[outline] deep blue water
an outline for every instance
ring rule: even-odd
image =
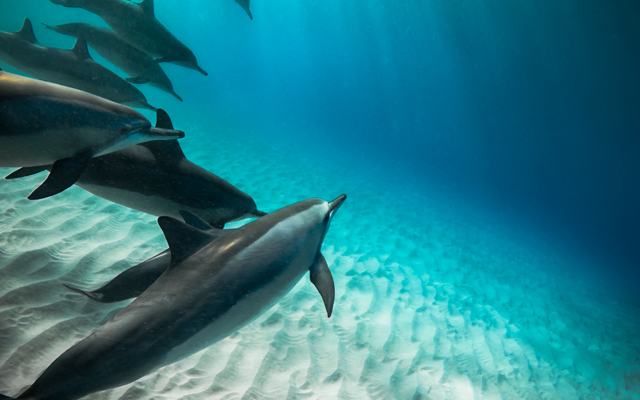
[[[294,142],[313,151],[335,156],[338,163],[371,163],[419,183],[422,179],[438,183],[453,195],[488,208],[572,246],[597,260],[605,273],[633,289],[640,276],[640,98],[640,4],[636,1],[406,1],[341,2],[337,1],[267,2],[253,1],[254,21],[249,20],[234,2],[195,0],[177,6],[170,1],[156,1],[156,15],[167,27],[192,48],[209,77],[166,63],[165,68],[185,102],[180,104],[153,88],[143,89],[155,104],[165,108],[177,118],[191,119],[251,132],[261,140]],[[63,9],[46,1],[26,0],[18,2],[3,2],[0,30],[18,30],[25,15],[33,18],[38,38],[46,45],[72,46],[72,39],[46,31],[38,22],[53,24],[81,19],[103,26],[102,20],[80,9]]]

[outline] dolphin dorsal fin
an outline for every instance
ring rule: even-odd
[[[335,293],[335,287],[333,278],[326,261],[323,255],[319,251],[314,263],[310,268],[310,280],[315,285],[323,300],[328,317],[331,317],[334,303]]]
[[[79,60],[82,60],[91,59],[91,57],[88,51],[86,40],[83,34],[80,34],[74,47],[71,51],[73,51],[76,55]]]
[[[24,21],[23,27],[21,29],[17,34],[22,40],[35,44],[39,44],[35,36],[32,23],[31,22],[27,17]]]
[[[150,16],[154,16],[154,1],[152,0],[143,0],[139,5],[145,14],[149,15]]]
[[[158,218],[158,223],[164,234],[171,253],[171,267],[186,259],[216,238],[216,236],[187,224],[171,217],[162,216]]]

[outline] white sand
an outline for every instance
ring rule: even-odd
[[[291,157],[291,148],[277,148],[229,134],[207,139],[191,127],[179,127],[189,134],[183,143],[189,157],[253,195],[260,209],[270,211],[306,197],[321,197],[329,201],[345,191],[350,197],[337,214],[322,249],[336,280],[336,301],[333,318],[327,319],[319,294],[305,277],[281,303],[236,334],[187,359],[164,368],[131,385],[92,395],[86,399],[593,399],[640,399],[640,345],[638,311],[617,302],[603,290],[572,273],[582,268],[569,257],[548,248],[533,247],[514,238],[498,224],[489,224],[441,198],[418,195],[400,179],[391,181],[359,169],[344,169],[333,160],[304,155]],[[35,177],[0,183],[0,393],[15,395],[29,385],[59,354],[112,317],[125,303],[99,305],[63,289],[61,282],[92,290],[118,273],[164,249],[166,245],[154,218],[110,203],[75,188],[52,198],[32,203],[25,198],[44,176]]]

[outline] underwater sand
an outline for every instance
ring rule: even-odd
[[[233,133],[221,134],[201,131],[195,126],[177,126],[188,133],[182,143],[188,157],[252,195],[261,210],[270,211],[308,197],[334,198],[344,192],[350,196],[334,219],[322,249],[336,282],[336,301],[332,318],[327,319],[320,296],[306,277],[276,306],[230,337],[182,361],[159,370],[130,385],[91,395],[85,399],[434,399],[640,399],[640,329],[637,310],[616,301],[597,281],[577,281],[574,272],[582,269],[571,256],[541,245],[534,246],[498,223],[491,223],[443,197],[411,193],[411,184],[363,170],[343,168],[334,161],[292,154],[295,149],[255,142]],[[76,187],[49,199],[33,202],[25,198],[44,177],[40,175],[0,184],[0,394],[15,395],[24,389],[61,353],[114,316],[127,302],[110,305],[95,303],[64,289],[62,283],[85,289],[96,289],[125,269],[163,250],[167,246],[154,218],[102,200]]]

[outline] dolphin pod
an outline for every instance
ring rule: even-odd
[[[125,40],[139,49],[157,58],[159,62],[169,62],[199,71],[204,75],[208,74],[199,67],[195,56],[191,50],[171,34],[164,25],[157,20],[154,13],[154,0],[143,0],[140,4],[121,0],[49,0],[53,3],[67,7],[82,8],[99,16],[116,32]]]
[[[186,159],[177,140],[137,144],[115,152],[91,159],[75,184],[91,193],[127,207],[153,215],[181,218],[180,210],[185,210],[194,213],[214,227],[222,228],[226,223],[250,217],[261,216],[265,214],[257,210],[254,200],[248,195],[221,178]],[[52,167],[40,166],[14,171],[5,178],[12,179],[34,174]],[[169,117],[163,110],[159,110],[156,128],[166,130],[173,130],[173,125]]]
[[[154,107],[148,104],[144,95],[132,85],[114,73],[94,61],[89,55],[85,39],[80,36],[73,50],[68,50],[45,47],[39,44],[34,35],[32,25],[29,19],[25,19],[22,29],[17,33],[0,32],[0,60],[35,78],[85,91],[116,102],[134,107],[141,107],[156,111]]]
[[[47,28],[63,34],[78,38],[82,36],[86,39],[88,45],[94,49],[102,56],[132,76],[127,81],[138,84],[148,83],[172,95],[182,102],[181,97],[175,93],[172,83],[160,66],[153,57],[133,46],[109,29],[95,27],[85,23],[70,23],[54,26],[44,24]]]
[[[6,177],[11,180],[49,170],[46,180],[28,198],[39,199],[57,194],[74,184],[103,198],[155,216],[170,248],[123,272],[99,289],[86,291],[65,285],[68,289],[99,302],[106,303],[136,298],[112,319],[59,356],[16,398],[27,400],[69,400],[128,384],[158,369],[188,357],[235,332],[279,302],[308,271],[330,319],[335,299],[334,281],[321,248],[334,215],[347,198],[344,194],[330,202],[315,198],[297,202],[268,214],[258,210],[253,199],[225,180],[187,160],[177,140],[185,135],[175,129],[167,113],[158,108],[156,127],[134,109],[78,90],[0,71],[0,167],[22,167]],[[0,33],[0,56],[23,68],[28,52],[50,54],[59,64],[70,53],[69,63],[89,60],[86,42],[131,75],[130,82],[149,82],[178,97],[157,62],[172,62],[204,72],[197,64],[195,56],[153,17],[153,0],[135,3],[118,0],[49,0],[68,7],[81,7],[102,17],[114,31],[81,24],[66,24],[48,28],[79,38],[72,52],[39,46],[28,19],[20,33]],[[250,217],[259,217],[238,229],[222,229],[226,223]],[[248,0],[235,0],[251,17]]]
[[[29,199],[39,199],[56,194],[74,184],[93,157],[116,151],[131,145],[154,140],[169,140],[185,137],[183,132],[170,129],[152,128],[150,122],[140,113],[130,108],[78,90],[9,73],[0,70],[0,167],[33,167],[52,164],[51,171],[45,181],[30,195]]]
[[[107,323],[58,357],[18,399],[31,400],[56,399],[77,399],[92,393],[128,384],[162,367],[185,358],[228,336],[274,305],[309,271],[311,280],[321,295],[328,317],[332,312],[335,293],[334,282],[320,248],[335,212],[346,199],[345,194],[330,202],[312,198],[284,207],[237,229],[203,231],[170,217],[159,217],[158,222],[170,247],[171,265],[148,289]]]

